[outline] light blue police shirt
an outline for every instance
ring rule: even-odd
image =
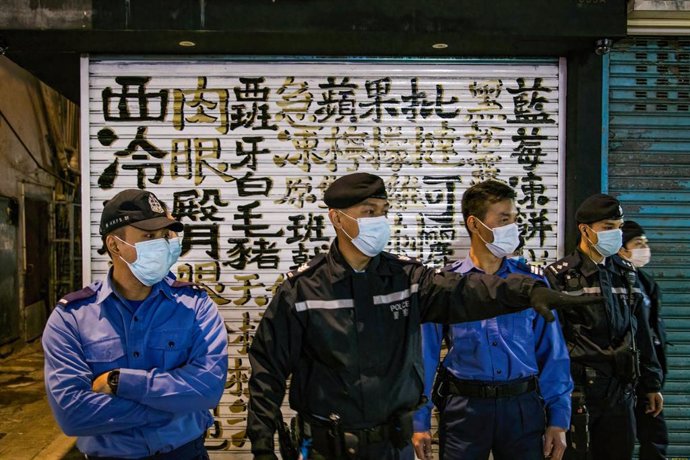
[[[504,382],[538,375],[540,392],[545,402],[547,415],[547,426],[555,426],[567,429],[570,425],[571,403],[570,394],[573,388],[568,351],[558,319],[549,324],[531,308],[522,311],[485,320],[456,324],[447,327],[450,348],[442,364],[457,379],[485,382]],[[422,342],[425,376],[424,393],[430,401],[417,411],[414,418],[414,428],[416,432],[429,431],[432,405],[430,395],[439,361],[444,329],[443,325],[432,323],[422,324]],[[526,264],[505,257],[496,275],[504,279],[511,274],[526,274],[547,283],[543,276]],[[450,271],[464,274],[481,271],[468,256],[464,261],[458,261],[450,266]]]
[[[49,317],[42,339],[45,353],[45,381],[49,403],[59,425],[67,435],[78,436],[77,447],[87,455],[136,458],[169,451],[201,436],[214,423],[210,410],[217,406],[225,385],[228,365],[226,328],[217,309],[204,290],[189,283],[178,283],[171,274],[162,281],[154,285],[148,297],[138,305],[129,303],[114,289],[110,273],[107,278],[63,298]],[[92,382],[97,376],[114,369],[121,369],[117,396],[92,392]]]

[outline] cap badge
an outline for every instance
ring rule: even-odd
[[[152,211],[156,213],[165,213],[165,212],[162,206],[159,201],[158,201],[154,195],[150,194],[148,200],[148,202]]]

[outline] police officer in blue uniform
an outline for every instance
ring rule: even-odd
[[[617,254],[622,245],[623,211],[618,200],[606,194],[597,194],[585,199],[576,212],[579,234],[578,249],[548,267],[546,273],[552,287],[571,294],[600,295],[606,299],[605,308],[585,306],[561,311],[559,315],[570,354],[572,378],[574,382],[572,428],[569,434],[571,443],[566,452],[565,459],[590,458],[596,460],[628,460],[632,457],[635,435],[634,396],[636,384],[644,396],[648,412],[654,416],[662,412],[663,400],[660,392],[662,375],[653,346],[639,282],[634,265]],[[588,431],[590,438],[588,450],[585,436]]]
[[[623,246],[619,252],[620,256],[629,261],[637,268],[637,272],[643,292],[644,298],[643,306],[650,325],[654,348],[663,373],[662,388],[668,371],[666,353],[667,340],[664,321],[661,315],[661,292],[657,283],[648,271],[641,268],[648,264],[651,258],[651,252],[648,240],[644,230],[636,221],[625,221],[622,227],[623,237]],[[637,438],[639,442],[639,460],[664,460],[669,442],[668,433],[663,410],[656,417],[650,412],[646,397],[638,387],[637,403],[635,409],[636,418]]]
[[[367,173],[356,173],[336,179],[326,191],[324,197],[337,237],[327,254],[318,256],[288,275],[269,305],[253,339],[249,354],[252,373],[249,383],[250,396],[247,432],[255,459],[274,459],[274,433],[282,424],[280,409],[286,391],[286,381],[290,376],[290,406],[299,414],[295,426],[302,459],[411,459],[412,414],[422,398],[423,382],[420,331],[420,322],[460,322],[483,319],[536,306],[542,314],[553,317],[547,306],[581,304],[585,299],[567,296],[553,297],[557,294],[532,277],[515,275],[504,280],[494,276],[479,274],[461,275],[430,269],[411,259],[383,252],[391,234],[387,216],[389,205],[383,179]]]
[[[203,440],[205,432],[214,423],[210,411],[218,404],[224,388],[228,366],[226,329],[217,309],[206,293],[193,284],[176,281],[169,271],[180,254],[180,243],[175,233],[183,229],[182,225],[168,216],[163,205],[152,193],[139,190],[123,190],[106,203],[101,217],[100,230],[104,246],[112,261],[112,268],[104,279],[64,297],[50,315],[42,338],[45,355],[45,381],[49,404],[59,425],[66,434],[78,437],[77,446],[89,459],[135,459],[198,460],[208,459]]]
[[[546,456],[555,460],[561,459],[566,447],[566,433],[570,420],[570,394],[572,390],[569,356],[558,321],[549,323],[530,309],[484,320],[446,326],[431,323],[423,324],[422,330],[425,377],[425,395],[430,399],[415,415],[415,434],[413,439],[417,456],[423,460],[431,460],[431,438],[430,427],[432,398],[440,412],[439,434],[441,459],[487,460],[491,452],[495,460],[541,460]],[[514,189],[501,182],[490,180],[470,187],[463,195],[462,206],[465,226],[471,237],[470,255],[445,268],[456,273],[490,273],[503,278],[518,273],[546,282],[541,269],[510,258],[520,244]],[[443,339],[448,345],[448,351],[440,368],[439,359]],[[435,391],[431,394],[437,368]]]

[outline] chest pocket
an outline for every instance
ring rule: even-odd
[[[452,325],[451,328],[452,347],[454,351],[454,354],[458,354],[462,355],[473,354],[480,343],[482,335],[482,321],[472,321],[474,322],[461,323]]]
[[[91,368],[94,375],[99,375],[104,372],[120,367],[121,362],[125,356],[125,350],[119,337],[112,337],[83,345],[83,350],[85,359]]]
[[[511,339],[515,341],[524,341],[532,337],[534,333],[533,327],[534,315],[533,311],[530,309],[526,309],[526,310],[508,315],[504,317],[499,317],[499,328],[502,336],[506,339]]]
[[[160,368],[164,370],[170,370],[179,367],[188,360],[191,343],[192,329],[166,329],[151,331],[148,341],[148,352],[154,367]]]

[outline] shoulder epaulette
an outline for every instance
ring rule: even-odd
[[[559,275],[564,273],[571,269],[576,268],[577,265],[576,260],[572,259],[572,255],[564,258],[548,266],[547,269],[551,271],[555,275]]]
[[[381,255],[387,259],[395,261],[404,264],[410,264],[423,265],[421,261],[407,256],[402,254],[394,254],[386,252],[381,252]]]
[[[87,286],[80,290],[72,292],[67,294],[62,298],[58,301],[58,305],[63,308],[68,308],[72,304],[79,301],[87,299],[96,295],[96,290],[93,289],[92,286]]]
[[[542,266],[531,264],[527,264],[531,273],[538,276],[544,276],[544,269]]]
[[[287,279],[294,279],[297,277],[309,272],[318,266],[326,260],[326,254],[320,254],[301,265],[295,270],[291,271],[287,273]]]
[[[617,255],[613,255],[612,258],[613,262],[616,263],[625,269],[632,271],[637,271],[637,270],[633,263]]]
[[[523,259],[509,259],[508,261],[509,265],[511,263],[519,270],[527,274],[531,274],[539,276],[544,276],[544,267],[540,266],[541,265],[532,264],[528,262]]]

